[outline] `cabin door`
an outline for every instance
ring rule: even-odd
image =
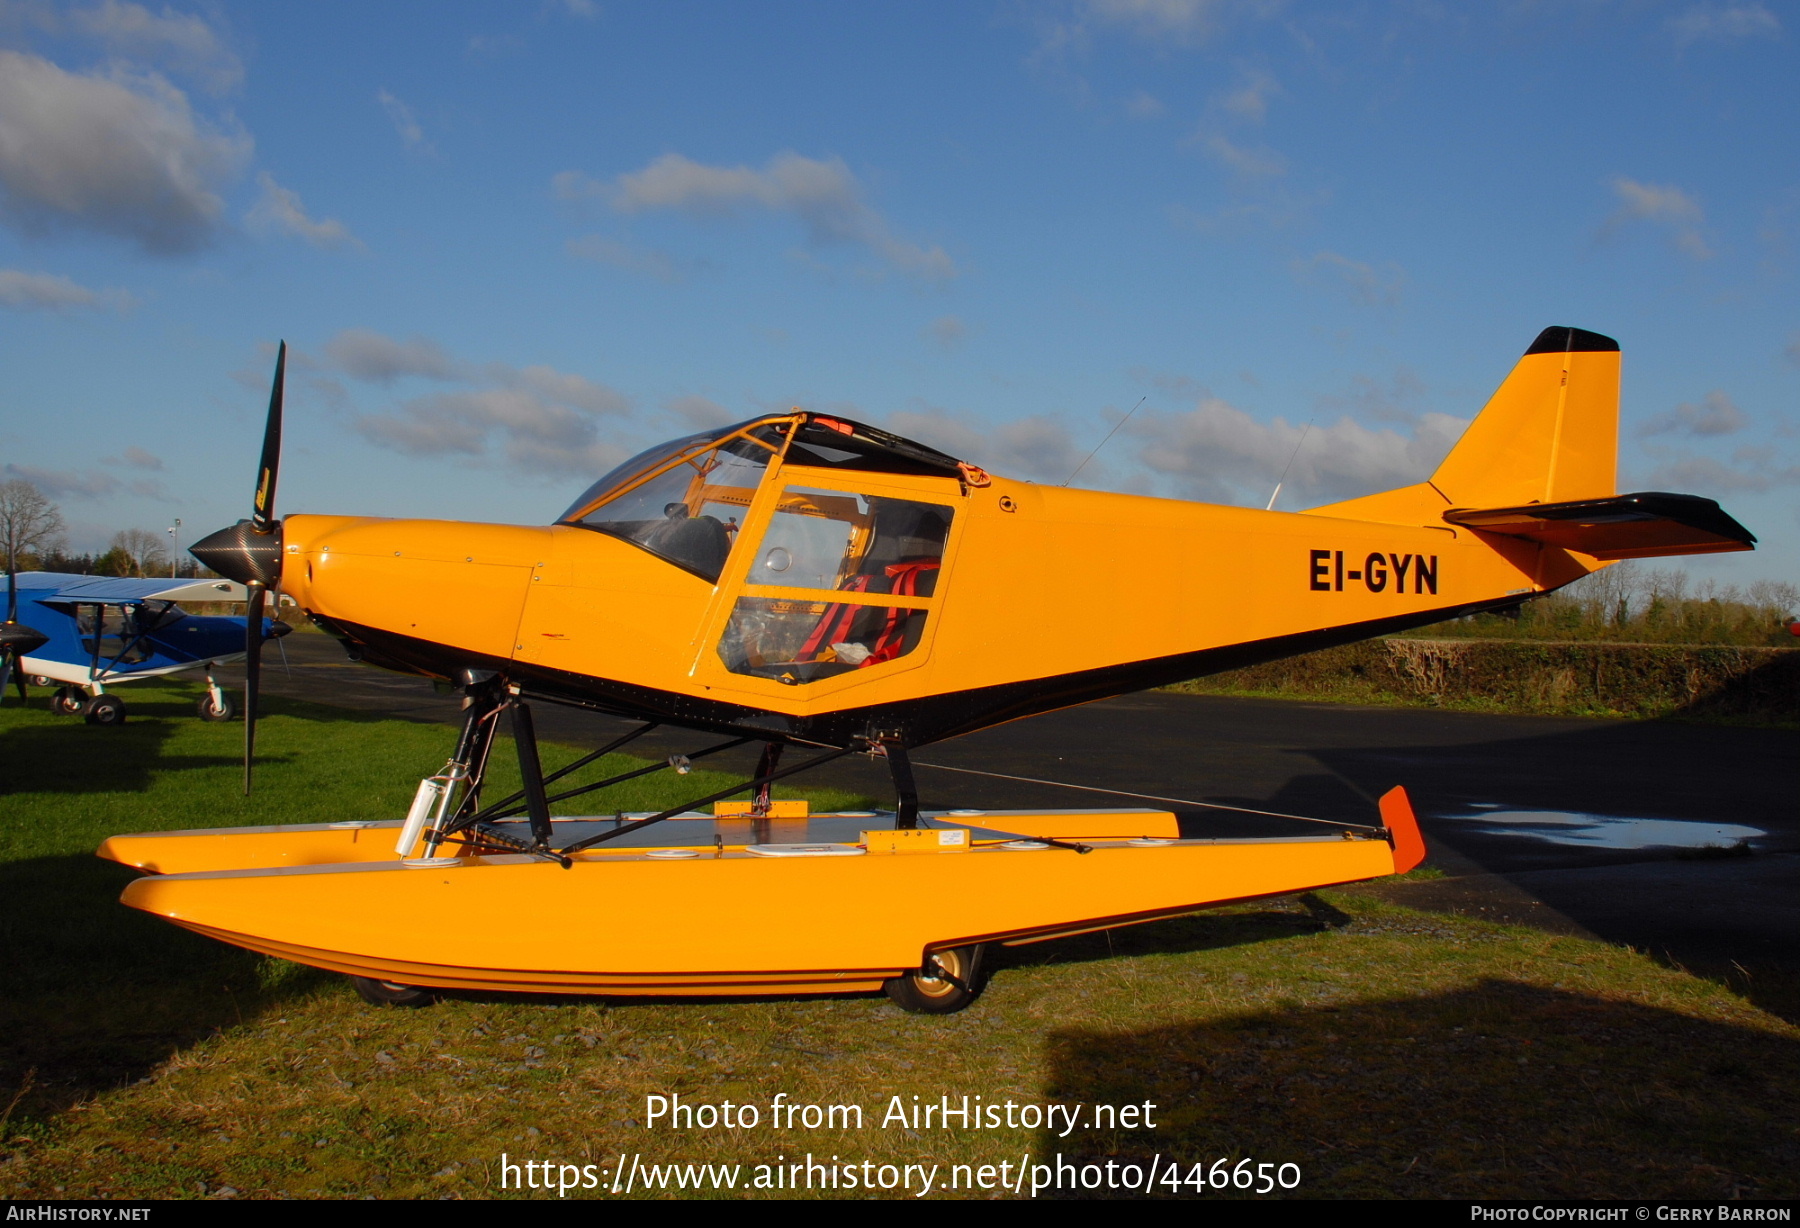
[[[744,530],[750,549],[735,559],[695,674],[714,677],[725,688],[762,695],[825,694],[915,667],[927,657],[956,522],[956,484],[929,479],[891,486],[861,473],[784,468],[771,481],[779,485]]]

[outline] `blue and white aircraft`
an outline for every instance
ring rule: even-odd
[[[214,666],[244,660],[247,648],[247,625],[244,616],[195,616],[182,610],[177,602],[245,602],[245,585],[222,579],[111,578],[46,572],[25,572],[0,582],[6,585],[7,627],[31,632],[0,666],[0,696],[4,695],[8,666],[40,685],[61,684],[51,699],[53,712],[83,715],[89,724],[118,725],[126,719],[125,703],[106,688],[123,682],[193,670],[204,671],[208,687],[196,705],[203,720],[224,721],[235,715],[236,706],[214,678]],[[292,629],[277,619],[262,619],[263,639],[277,639]]]

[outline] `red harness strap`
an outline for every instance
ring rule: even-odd
[[[905,619],[921,611],[900,607],[890,607],[887,612],[886,625],[873,646],[869,657],[862,664],[862,668],[899,657],[904,646],[900,631]],[[916,596],[917,583],[922,572],[939,570],[940,562],[933,561],[890,565],[886,569],[886,574],[894,580],[891,591],[894,596],[909,597]]]
[[[818,654],[832,644],[846,641],[856,616],[864,607],[838,602],[827,608],[795,659],[802,661],[815,660]],[[900,632],[905,619],[919,611],[901,607],[888,607],[885,625],[860,668],[894,659],[900,655],[904,645]],[[893,596],[916,597],[919,578],[923,572],[939,570],[940,562],[931,561],[889,565],[885,570],[886,575],[893,581],[890,591]],[[846,582],[839,591],[867,593],[871,576],[857,576]]]
[[[828,606],[795,660],[802,661],[813,661],[823,648],[835,642],[842,642],[847,636],[860,606],[839,603]],[[856,576],[841,586],[841,591],[867,592],[870,576]]]

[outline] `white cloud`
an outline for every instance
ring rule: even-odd
[[[1800,466],[1778,466],[1767,452],[1741,450],[1733,459],[1738,462],[1735,467],[1710,457],[1685,454],[1665,460],[1642,480],[1641,488],[1716,496],[1742,492],[1761,492],[1776,486],[1800,484]]]
[[[360,416],[353,421],[357,430],[374,443],[413,455],[459,454],[472,458],[495,458],[521,471],[553,477],[600,473],[620,462],[629,454],[627,449],[599,438],[591,418],[570,406],[554,404],[521,388],[493,388],[433,394],[406,401],[397,414]]]
[[[1382,422],[1416,423],[1421,415],[1416,406],[1427,390],[1424,382],[1409,367],[1399,366],[1385,379],[1362,374],[1352,374],[1346,393],[1320,396],[1317,403],[1321,413],[1348,408],[1361,419]]]
[[[599,7],[594,0],[561,0],[563,8],[572,16],[587,20],[594,20],[599,14]]]
[[[1320,251],[1309,259],[1292,261],[1290,268],[1301,280],[1343,291],[1357,301],[1369,306],[1389,306],[1398,302],[1405,279],[1404,271],[1390,262],[1379,268],[1329,251]]]
[[[551,184],[561,199],[603,198],[617,211],[628,214],[666,210],[679,211],[698,218],[718,218],[756,209],[788,214],[802,222],[813,245],[852,244],[866,248],[897,271],[935,282],[955,277],[959,270],[941,247],[925,247],[895,238],[886,220],[863,200],[862,185],[841,159],[819,160],[783,151],[761,168],[704,165],[676,153],[665,154],[641,169],[604,184],[574,171],[559,173]]]
[[[1166,108],[1161,101],[1142,90],[1138,90],[1124,103],[1126,114],[1135,119],[1153,119],[1165,114]]]
[[[135,299],[128,292],[119,289],[95,290],[82,286],[65,276],[0,268],[0,305],[26,310],[63,311],[72,309],[108,307],[124,311],[135,304]]]
[[[925,330],[925,335],[946,350],[958,348],[967,337],[968,329],[966,325],[958,316],[947,315],[938,318],[930,323]]]
[[[1181,44],[1199,44],[1216,32],[1220,13],[1227,6],[1220,0],[1087,0],[1088,11],[1099,20],[1127,26],[1140,35],[1154,41]]]
[[[683,279],[683,274],[672,257],[663,251],[639,249],[601,235],[589,235],[568,241],[566,249],[571,256],[632,272],[644,274],[667,283],[674,283]]]
[[[1296,425],[1279,418],[1266,425],[1219,398],[1206,395],[1187,413],[1141,412],[1123,430],[1143,443],[1136,457],[1146,467],[1171,482],[1182,496],[1224,503],[1243,502],[1263,507],[1278,480],[1283,482],[1284,506],[1334,501],[1421,481],[1432,472],[1467,426],[1467,421],[1438,413],[1421,414],[1408,435],[1392,429],[1370,429],[1345,416],[1332,425]]]
[[[695,430],[706,430],[729,425],[738,420],[739,416],[726,407],[706,397],[698,395],[685,395],[670,399],[664,406],[677,415]]]
[[[112,55],[158,64],[169,71],[194,77],[215,93],[237,87],[243,80],[243,64],[204,20],[190,14],[179,14],[166,6],[158,16],[138,4],[104,0],[97,8],[71,11],[70,22],[78,30],[103,42]]]
[[[1286,228],[1305,218],[1313,206],[1284,193],[1273,193],[1266,200],[1244,202],[1219,207],[1203,213],[1182,205],[1168,206],[1167,214],[1172,226],[1207,235],[1220,235]]]
[[[387,385],[403,378],[422,378],[463,387],[409,398],[388,413],[356,415],[352,420],[353,429],[380,446],[417,456],[461,456],[480,464],[503,464],[524,473],[554,478],[603,472],[634,450],[601,435],[598,419],[623,416],[631,409],[628,399],[615,390],[581,376],[542,365],[516,367],[502,363],[473,364],[456,359],[424,337],[400,341],[366,330],[352,330],[335,335],[324,348],[327,361],[358,382]]]
[[[54,499],[71,497],[87,499],[98,499],[114,494],[126,485],[120,479],[100,471],[51,470],[35,466],[8,463],[3,472],[10,478],[23,479],[34,484],[46,495]]]
[[[1703,238],[1700,228],[1704,221],[1703,210],[1694,198],[1676,187],[1645,184],[1625,177],[1617,177],[1611,183],[1620,205],[1601,227],[1600,238],[1608,238],[1630,222],[1640,220],[1667,227],[1676,246],[1684,252],[1698,259],[1705,259],[1713,254]]]
[[[1681,403],[1671,412],[1645,424],[1639,430],[1639,435],[1648,436],[1667,433],[1680,433],[1705,437],[1734,433],[1745,428],[1749,422],[1748,415],[1722,391],[1715,390],[1708,393],[1700,403]]]
[[[246,215],[246,222],[252,229],[265,233],[287,234],[301,238],[316,247],[327,249],[362,245],[338,219],[315,220],[307,213],[297,192],[279,185],[270,173],[265,171],[258,174],[257,181],[262,190],[262,196]]]
[[[369,330],[351,329],[336,334],[323,346],[327,360],[352,378],[360,381],[388,384],[405,377],[418,377],[441,381],[461,381],[467,377],[460,365],[432,341],[418,336],[403,342]]]
[[[566,405],[589,414],[622,414],[629,408],[629,400],[615,390],[578,375],[561,372],[544,365],[515,368],[494,362],[482,368],[483,374],[495,383],[531,396]]]
[[[1196,134],[1195,141],[1206,154],[1238,175],[1247,179],[1267,178],[1286,174],[1286,162],[1280,155],[1267,148],[1253,149],[1237,145],[1220,133],[1203,130]]]
[[[195,118],[184,93],[159,76],[117,70],[109,75],[71,73],[37,56],[0,49],[0,214],[17,229],[35,235],[69,227],[128,237],[147,251],[166,254],[196,250],[212,240],[220,227],[223,205],[214,189],[248,158],[253,144],[247,134],[222,132]]]
[[[1250,122],[1261,123],[1266,119],[1270,98],[1282,92],[1279,84],[1273,76],[1261,70],[1250,70],[1245,73],[1245,79],[1243,84],[1220,100],[1218,105],[1225,111]]]
[[[996,424],[981,422],[935,407],[889,413],[882,425],[890,430],[1002,475],[1056,483],[1066,482],[1093,444],[1083,447],[1074,440],[1066,424],[1051,415],[1033,415]],[[1091,479],[1096,472],[1090,467],[1083,476]]]
[[[411,107],[385,89],[380,89],[376,97],[406,147],[417,152],[430,153],[432,149]]]
[[[161,458],[136,445],[125,448],[122,455],[123,462],[134,467],[159,471],[165,467]]]
[[[1728,42],[1753,37],[1774,38],[1780,35],[1782,25],[1776,15],[1760,3],[1697,5],[1668,20],[1667,27],[1678,46],[1685,47],[1700,41]]]

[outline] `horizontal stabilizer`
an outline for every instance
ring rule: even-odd
[[[1757,539],[1710,498],[1658,492],[1643,492],[1586,500],[1485,509],[1452,509],[1443,513],[1444,521],[1484,532],[1525,539],[1607,560],[1752,550]]]

